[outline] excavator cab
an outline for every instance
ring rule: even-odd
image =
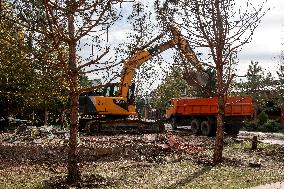
[[[119,83],[110,83],[112,84],[108,84],[103,90],[103,92],[102,96],[109,97],[118,97],[119,91]],[[134,104],[135,98],[134,93],[135,95],[135,85],[134,83],[129,87],[128,92],[127,98],[128,104]]]
[[[129,87],[128,92],[127,98],[123,98],[119,96],[119,83],[112,83],[108,84],[102,88],[95,90],[97,91],[82,93],[79,98],[79,112],[82,114],[90,115],[105,114],[107,110],[109,113],[107,114],[111,115],[115,114],[119,114],[120,113],[115,113],[113,112],[118,112],[117,108],[122,107],[123,107],[124,111],[128,111],[129,106],[134,106],[135,102],[135,98],[134,94],[135,90],[135,85],[133,84]],[[107,106],[104,105],[106,104]]]
[[[112,83],[108,85],[103,89],[104,93],[103,91],[103,96],[108,97],[116,97],[118,94],[119,88],[119,84],[117,83]]]

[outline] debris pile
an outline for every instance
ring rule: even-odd
[[[170,133],[160,133],[158,134],[148,134],[138,135],[130,134],[108,135],[103,135],[87,136],[80,134],[78,141],[78,149],[79,159],[81,162],[104,161],[116,161],[125,160],[149,162],[162,162],[175,160],[192,154],[196,154],[204,150],[204,144],[208,146],[209,140],[204,143],[205,138],[200,138],[188,135],[186,136],[180,136]],[[58,162],[66,162],[67,158],[68,144],[69,134],[68,130],[63,130],[55,128],[51,126],[45,126],[41,127],[29,127],[18,129],[13,133],[1,133],[0,138],[2,142],[0,146],[0,158],[9,160],[12,159],[17,162],[23,160],[27,161]]]
[[[196,154],[204,150],[202,146],[198,144],[194,144],[190,142],[189,142],[182,138],[178,136],[174,135],[172,133],[168,134],[166,139],[166,143],[158,145],[165,149],[170,148],[172,148],[178,151],[179,152],[184,152],[188,154]]]

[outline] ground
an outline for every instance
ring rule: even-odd
[[[80,165],[83,176],[83,181],[75,186],[68,186],[62,182],[66,173],[66,167],[68,132],[47,128],[43,129],[29,128],[28,130],[11,133],[2,133],[0,137],[1,143],[0,148],[0,188],[125,188],[227,188],[246,188],[284,180],[284,149],[283,145],[258,143],[258,150],[250,151],[252,133],[243,133],[236,138],[227,136],[225,140],[224,163],[214,167],[211,162],[214,138],[194,136],[189,131],[169,132],[158,134],[144,134],[140,135],[120,134],[113,136],[106,135],[88,136],[81,134],[79,143]],[[259,139],[263,140],[263,136],[258,133]]]

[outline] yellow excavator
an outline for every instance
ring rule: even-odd
[[[136,116],[137,114],[134,101],[134,89],[135,85],[133,82],[135,72],[141,65],[155,56],[170,48],[177,47],[181,52],[185,59],[195,67],[198,73],[203,73],[206,79],[205,71],[202,65],[199,61],[196,55],[189,45],[188,41],[185,39],[177,29],[171,28],[172,39],[164,43],[155,46],[151,48],[150,45],[162,37],[164,35],[160,35],[141,48],[132,53],[128,58],[123,61],[123,66],[120,83],[107,85],[107,86],[102,93],[89,93],[81,94],[79,98],[80,128],[87,131],[88,133],[124,131],[153,132],[159,132],[164,130],[164,124],[160,122],[148,122],[135,119],[131,119],[132,116]]]

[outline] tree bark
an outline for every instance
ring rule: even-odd
[[[67,182],[70,183],[75,183],[81,180],[81,175],[78,164],[78,152],[77,148],[78,132],[78,112],[79,104],[78,99],[79,101],[78,84],[78,77],[76,57],[76,44],[75,33],[74,20],[74,16],[75,15],[71,14],[68,17],[68,23],[69,41],[69,45],[68,43],[69,49],[69,63],[70,71],[69,76],[70,87],[69,85],[70,91],[70,96],[69,94],[71,104],[70,111],[70,137],[69,141],[68,162],[68,171]]]
[[[223,95],[219,95],[218,98],[218,104],[219,112],[217,116],[217,127],[216,136],[214,152],[213,157],[213,163],[216,164],[221,163],[222,161],[223,142],[224,138],[224,102],[224,97]]]
[[[216,64],[217,70],[217,86],[218,104],[218,108],[217,123],[217,127],[215,145],[213,157],[213,163],[216,164],[221,163],[222,161],[223,144],[224,136],[224,119],[225,105],[224,90],[223,71],[222,52],[222,50],[217,50],[217,60]]]
[[[76,93],[71,95],[71,101],[70,120],[70,137],[69,142],[68,161],[68,171],[67,182],[70,183],[74,183],[80,181],[81,177],[81,175],[78,164],[78,152],[77,148],[78,134],[78,96]]]

